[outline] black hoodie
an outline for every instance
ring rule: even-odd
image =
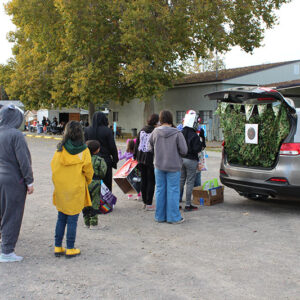
[[[118,158],[118,153],[113,134],[112,130],[108,126],[108,120],[105,114],[101,112],[96,112],[93,117],[93,121],[91,126],[85,129],[85,140],[98,140],[100,144],[100,149],[99,156],[103,157],[108,165],[113,168],[117,168]]]
[[[202,150],[203,146],[201,140],[200,142],[200,137],[199,137],[194,129],[189,127],[184,127],[182,131],[183,136],[184,135],[188,148],[188,152],[185,158],[193,160],[198,160],[198,153]]]

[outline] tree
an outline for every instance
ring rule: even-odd
[[[9,86],[11,78],[13,71],[13,66],[14,64],[12,60],[10,60],[7,65],[0,64],[0,100],[8,100],[9,98],[6,91],[6,88]]]
[[[143,0],[130,1],[126,0],[11,0],[6,6],[6,10],[17,27],[17,31],[11,34],[11,39],[15,44],[14,51],[16,66],[7,90],[10,95],[20,95],[20,99],[31,106],[65,106],[80,105],[86,107],[89,103],[92,111],[93,104],[113,100],[123,103],[137,97],[146,102],[154,98],[159,99],[165,90],[171,86],[175,79],[183,75],[184,63],[192,57],[205,58],[213,51],[223,52],[235,45],[240,45],[246,52],[250,52],[262,42],[264,30],[273,26],[276,21],[274,11],[290,0],[167,0],[163,1]]]
[[[184,71],[186,74],[199,73],[209,71],[215,71],[222,70],[226,68],[225,64],[224,59],[217,54],[218,53],[214,54],[211,51],[207,57],[208,58],[200,58],[195,56],[185,62]]]

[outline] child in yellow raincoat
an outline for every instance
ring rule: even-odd
[[[90,152],[84,142],[84,137],[82,128],[79,122],[75,121],[71,121],[66,124],[64,135],[61,143],[59,143],[57,149],[51,162],[52,174],[52,180],[54,185],[53,202],[58,211],[58,216],[55,233],[55,248],[54,252],[56,256],[66,255],[67,259],[80,254],[80,250],[74,247],[75,242],[78,217],[83,208],[87,206],[91,206],[91,201],[88,189],[88,185],[91,183],[93,176],[93,169]],[[67,249],[62,247],[62,243],[66,225],[67,231],[66,239]]]

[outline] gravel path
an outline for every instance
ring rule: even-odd
[[[79,219],[76,244],[82,251],[82,255],[73,259],[55,258],[53,254],[54,230],[58,212],[52,204],[52,188],[50,163],[57,141],[27,138],[32,155],[35,180],[35,193],[27,198],[23,224],[16,252],[24,257],[24,262],[0,265],[0,299],[186,299],[300,299],[299,229],[300,204],[295,202],[283,202],[271,200],[267,202],[254,202],[241,198],[233,190],[225,189],[225,203],[210,207],[202,207],[196,212],[185,213],[186,222],[180,225],[158,224],[154,222],[154,212],[144,212],[142,203],[134,200],[128,200],[114,183],[113,189],[118,198],[117,205],[113,213],[98,218],[104,229],[93,231],[83,228],[83,219]],[[209,152],[209,172],[203,173],[203,181],[218,176],[218,169],[221,153]],[[124,143],[117,146],[124,148]]]

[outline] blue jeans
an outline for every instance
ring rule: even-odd
[[[200,171],[196,173],[196,179],[195,177],[194,187],[201,186],[201,171]]]
[[[65,231],[66,224],[67,226],[66,244],[68,249],[73,249],[74,247],[76,236],[77,223],[79,215],[80,214],[74,215],[67,215],[61,212],[58,212],[58,216],[55,233],[55,246],[58,247],[62,247],[62,243]]]
[[[156,202],[156,208],[155,217],[156,221],[161,222],[177,222],[181,220],[181,215],[179,209],[180,187],[180,171],[176,172],[168,172],[159,170],[155,168],[155,172],[156,190],[155,194]]]

